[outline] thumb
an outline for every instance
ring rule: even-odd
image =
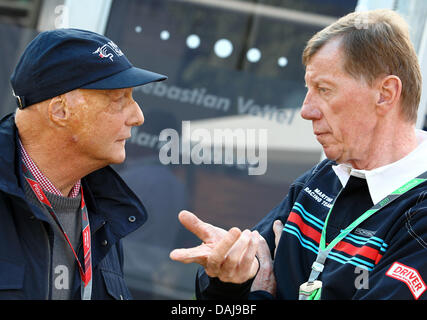
[[[273,231],[275,235],[275,251],[277,250],[278,244],[283,231],[283,223],[279,220],[275,220],[273,226]]]
[[[258,243],[259,243],[257,251],[257,256],[261,265],[267,262],[270,262],[272,259],[268,245],[264,237],[263,237],[256,231],[254,231],[258,237]]]
[[[188,230],[194,234],[200,239],[203,241],[205,241],[209,240],[212,231],[211,231],[213,227],[209,224],[204,222],[201,220],[194,214],[186,210],[183,210],[179,213],[178,218],[182,225]]]

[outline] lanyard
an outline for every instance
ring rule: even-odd
[[[324,267],[324,264],[330,251],[344,238],[361,223],[408,191],[427,180],[427,171],[419,176],[411,180],[387,196],[375,205],[366,211],[348,226],[348,227],[341,231],[339,235],[328,244],[326,244],[326,233],[327,225],[333,206],[330,209],[327,215],[321,234],[318,254],[314,263],[313,263],[308,282],[306,282],[300,286],[299,297],[300,300],[319,300],[320,298],[322,285],[321,281],[317,280]],[[336,198],[336,200],[339,196],[339,193]]]
[[[81,277],[81,294],[82,300],[91,300],[92,284],[92,275],[91,252],[91,235],[88,217],[88,213],[83,194],[83,189],[81,186],[81,209],[80,207],[82,223],[82,236],[84,255],[84,269],[81,264],[73,247],[53,208],[51,204],[45,195],[42,189],[28,168],[23,163],[23,174],[40,203],[46,208],[56,223],[68,244],[71,249],[79,268],[79,272]]]

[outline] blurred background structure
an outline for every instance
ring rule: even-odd
[[[427,78],[427,1],[421,0],[115,0],[0,0],[0,113],[2,117],[15,110],[16,105],[11,93],[9,77],[21,53],[32,38],[41,31],[67,27],[91,30],[106,35],[117,44],[135,66],[149,69],[170,76],[167,81],[137,88],[133,95],[142,108],[146,120],[143,126],[134,129],[132,138],[127,142],[127,161],[115,168],[140,198],[148,209],[149,219],[144,226],[124,240],[125,256],[125,277],[135,299],[192,299],[194,295],[194,280],[196,265],[184,265],[171,261],[168,256],[171,249],[196,245],[200,242],[178,224],[177,215],[180,210],[185,209],[195,212],[206,221],[224,228],[233,227],[250,228],[285,196],[292,181],[319,161],[322,149],[313,136],[310,122],[301,120],[299,112],[305,93],[301,55],[306,42],[313,34],[340,17],[352,11],[380,8],[390,8],[402,14],[411,27],[411,36],[419,57],[424,79]],[[180,133],[182,121],[191,121],[191,129],[266,129],[268,133],[267,172],[262,175],[248,175],[248,163],[212,164],[183,164],[163,165],[159,160],[159,133],[166,128],[172,128]],[[425,80],[417,125],[420,129],[425,126],[427,98]]]

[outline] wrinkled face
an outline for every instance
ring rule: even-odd
[[[343,65],[344,59],[339,38],[328,42],[311,58],[306,68],[305,81],[308,90],[301,111],[301,115],[304,119],[312,121],[313,131],[318,141],[322,146],[327,158],[342,163],[353,163],[361,160],[369,154],[377,120],[377,116],[375,112],[376,91],[372,88],[362,79],[355,79],[344,70]]]
[[[131,137],[131,128],[142,124],[144,120],[142,112],[139,106],[132,98],[132,88],[124,89],[102,90],[78,89],[66,94],[67,103],[71,105],[70,112],[70,119],[72,119],[70,126],[71,132],[69,143],[73,145],[78,153],[92,160],[107,164],[122,163],[125,159],[125,140]]]

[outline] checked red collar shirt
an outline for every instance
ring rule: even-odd
[[[23,162],[37,180],[43,190],[56,195],[60,196],[64,196],[49,180],[40,170],[34,162],[26,151],[20,139],[18,139],[21,158]],[[80,191],[81,181],[79,180],[73,187],[68,195],[68,197],[74,198],[78,196]]]

